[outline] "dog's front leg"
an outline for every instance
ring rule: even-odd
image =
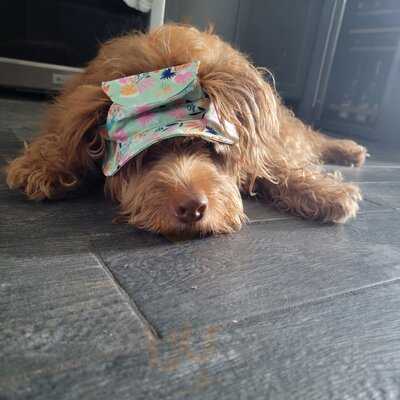
[[[311,169],[297,169],[280,171],[277,183],[272,183],[265,179],[261,179],[258,183],[258,189],[264,198],[282,210],[298,215],[306,219],[311,219],[326,222],[344,223],[350,218],[355,216],[359,208],[358,204],[361,199],[360,191],[358,187],[350,183],[342,182],[341,178],[332,174],[328,174]]]
[[[13,160],[7,167],[7,182],[10,188],[18,188],[24,191],[30,199],[39,200],[47,198],[51,199],[61,197],[67,192],[79,186],[80,181],[94,165],[93,161],[94,147],[102,145],[96,132],[90,132],[98,122],[102,107],[107,103],[100,87],[88,85],[78,85],[59,97],[55,103],[49,108],[48,116],[42,131],[25,149],[22,155]]]

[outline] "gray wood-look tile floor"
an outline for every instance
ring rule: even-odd
[[[307,222],[269,209],[259,202],[246,200],[246,209],[251,222],[237,234],[176,243],[123,225],[111,224],[116,206],[104,200],[100,191],[66,201],[36,203],[27,201],[20,193],[9,191],[2,175],[0,181],[0,399],[308,399],[400,399],[400,151],[370,144],[371,157],[363,169],[339,168],[347,178],[360,184],[365,198],[358,218],[344,226],[330,226]],[[36,131],[46,104],[31,100],[3,98],[0,102],[0,167],[15,155]]]

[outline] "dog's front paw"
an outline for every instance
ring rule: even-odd
[[[339,144],[335,151],[333,151],[333,162],[339,165],[352,166],[359,167],[363,165],[365,161],[368,154],[366,148],[358,144],[352,140],[342,140],[338,141],[338,145]]]
[[[324,216],[322,222],[344,223],[350,219],[355,217],[359,209],[359,203],[362,199],[361,193],[359,188],[356,185],[344,183],[332,194],[330,200],[326,204],[325,208],[323,211]]]
[[[363,146],[362,146],[351,140],[347,140],[345,141],[344,150],[344,157],[347,162],[348,165],[353,165],[357,167],[359,167],[363,165],[366,159],[368,152],[367,154],[367,149]]]
[[[53,199],[61,197],[65,193],[65,189],[76,185],[77,181],[74,177],[67,176],[69,174],[55,174],[49,167],[42,163],[31,159],[26,154],[17,158],[9,164],[6,170],[7,176],[7,184],[12,189],[19,189],[26,193],[28,198],[34,200]]]
[[[302,193],[300,197],[289,200],[294,206],[291,210],[305,219],[317,220],[326,223],[344,223],[350,219],[355,217],[359,209],[359,203],[362,199],[360,191],[357,186],[347,183],[326,181],[332,185],[326,186],[321,186],[317,188],[311,188]]]
[[[314,215],[318,215],[318,218],[314,218],[326,223],[331,223],[342,224],[355,217],[359,209],[359,203],[362,199],[360,189],[356,186],[349,183],[343,183],[324,191],[320,192],[318,196],[314,198],[314,209],[317,210]]]

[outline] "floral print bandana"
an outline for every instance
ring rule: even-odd
[[[208,141],[229,144],[237,142],[237,134],[234,125],[226,121],[220,121],[212,103],[199,84],[197,76],[199,61],[160,70],[122,78],[102,83],[102,89],[113,102],[109,110],[105,127],[101,127],[101,133],[106,140],[106,153],[103,163],[103,171],[106,176],[112,176],[126,163],[135,156],[152,145],[165,139],[181,136],[198,136]]]

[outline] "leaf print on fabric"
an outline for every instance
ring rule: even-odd
[[[160,79],[162,80],[166,79],[170,79],[174,77],[177,74],[170,68],[166,68],[162,73]]]
[[[206,132],[207,132],[213,135],[219,135],[219,132],[214,129],[211,127],[207,126],[206,128]]]

